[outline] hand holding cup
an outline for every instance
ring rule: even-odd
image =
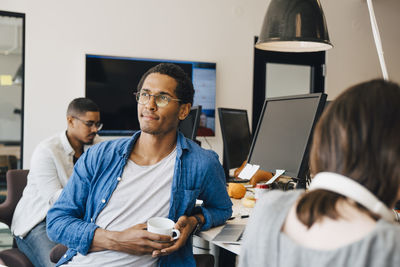
[[[167,218],[159,217],[153,217],[147,221],[147,231],[158,234],[163,235],[171,236],[174,240],[178,239],[180,235],[180,231],[178,229],[174,229],[175,223],[171,220]]]

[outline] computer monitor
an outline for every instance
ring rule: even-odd
[[[326,94],[320,93],[293,96],[272,98],[265,100],[262,111],[252,143],[248,161],[251,164],[260,165],[260,169],[274,173],[278,169],[286,170],[284,175],[295,178],[298,178],[304,188],[306,176],[308,172],[308,151],[314,126],[322,112],[326,101]]]
[[[228,178],[229,170],[235,168],[240,167],[245,160],[247,159],[251,143],[251,137],[248,118],[247,114],[247,110],[224,108],[218,108],[219,118],[223,141],[223,164],[225,172]]]
[[[181,121],[179,125],[179,130],[183,133],[186,138],[193,140],[195,140],[197,134],[197,130],[199,125],[201,110],[201,106],[196,106],[192,107],[190,112],[186,118],[184,119],[186,120]]]

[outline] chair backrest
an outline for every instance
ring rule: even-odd
[[[13,214],[17,204],[21,197],[24,189],[27,183],[27,177],[29,170],[8,170],[6,175],[7,183],[7,195],[6,199],[0,206],[0,221],[6,224],[11,228],[11,223]]]

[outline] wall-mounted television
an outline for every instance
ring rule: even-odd
[[[103,129],[98,133],[101,135],[129,135],[140,129],[137,114],[137,103],[133,94],[143,74],[149,69],[157,64],[166,62],[177,64],[191,77],[195,90],[193,106],[202,106],[202,113],[201,126],[210,130],[197,133],[198,136],[210,135],[214,135],[215,131],[215,112],[216,82],[216,63],[208,62],[181,61],[173,60],[154,59],[123,57],[98,55],[86,54],[86,80],[85,91],[86,97],[91,99],[99,106],[101,114],[101,119],[104,124]]]

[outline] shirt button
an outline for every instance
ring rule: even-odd
[[[93,218],[91,218],[91,222],[93,222]]]
[[[107,201],[104,199],[102,199],[101,202],[104,203]]]
[[[121,177],[118,177],[117,180],[120,181],[121,181]]]
[[[62,257],[66,258],[68,256],[66,254]]]

